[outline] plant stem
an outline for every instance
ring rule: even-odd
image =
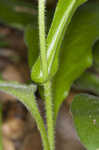
[[[3,149],[2,136],[2,105],[0,103],[0,150],[4,150]]]
[[[55,148],[55,144],[54,131],[54,127],[53,112],[53,108],[52,110],[53,106],[52,97],[51,92],[52,94],[51,89],[51,81],[47,81],[44,85],[45,99],[46,114],[47,124],[48,133],[48,137],[50,148],[50,150],[54,150]]]
[[[30,104],[30,101],[27,102],[28,108],[35,120],[38,128],[40,132],[43,145],[44,149],[45,150],[50,150],[49,144],[48,140],[47,133],[44,123],[44,122],[40,114],[38,107],[36,103],[36,102],[35,98],[32,94],[33,100]]]
[[[43,78],[46,80],[48,76],[47,58],[46,50],[46,46],[45,31],[45,13],[44,15],[45,11],[45,0],[39,0],[39,30],[40,46],[41,62],[42,64]],[[48,138],[50,149],[50,150],[54,150],[55,149],[54,142],[54,126],[53,117],[52,102],[51,87],[51,83],[52,82],[48,81],[42,85],[44,85],[45,100],[46,114],[47,124]]]
[[[48,73],[47,62],[46,47],[45,31],[45,0],[39,0],[39,20],[38,18],[39,22],[39,31],[40,45],[40,50],[41,60],[42,66],[43,76],[45,80],[46,80]]]

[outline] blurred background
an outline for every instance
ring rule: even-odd
[[[27,83],[31,82],[30,79],[30,72],[28,64],[27,56],[28,56],[27,50],[27,46],[24,39],[24,33],[25,29],[28,24],[33,24],[35,29],[37,25],[37,0],[0,0],[0,79],[2,79],[8,81],[16,81],[22,83]],[[3,121],[2,130],[4,150],[41,150],[42,148],[40,136],[38,131],[34,120],[31,116],[31,115],[27,110],[21,103],[11,96],[0,92],[0,102],[3,106]],[[68,98],[68,101],[72,101],[73,96],[77,93],[84,92],[91,93],[94,95],[99,95],[99,58],[99,53],[98,48],[99,50],[98,42],[97,42],[94,48],[94,59],[93,66],[86,71],[86,74],[82,75],[81,78],[76,81],[73,85],[70,94]],[[58,0],[47,0],[46,13],[48,25],[49,26],[52,19],[53,14],[57,1]],[[40,99],[39,95],[37,92],[38,100]],[[95,0],[90,0],[90,2],[93,1],[95,2]],[[86,87],[86,80],[88,81]],[[90,79],[89,77],[90,74]]]

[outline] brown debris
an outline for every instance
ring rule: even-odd
[[[13,141],[10,140],[10,139],[3,137],[3,150],[15,150],[15,147]]]

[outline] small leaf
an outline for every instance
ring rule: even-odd
[[[26,29],[25,30],[25,36],[24,34],[25,41],[27,45],[28,49],[28,60],[30,68],[31,69],[35,62],[37,58],[39,51],[39,43],[38,32],[38,28],[35,26],[28,25]]]
[[[47,54],[48,68],[48,72],[49,76],[48,78],[52,78],[56,72],[58,68],[58,57],[61,44],[64,37],[64,34],[67,29],[68,25],[70,22],[73,15],[75,11],[79,6],[80,5],[86,1],[87,0],[67,0],[59,0],[56,9],[55,14],[53,19],[52,24],[47,37]],[[45,82],[43,78],[43,75],[41,67],[41,62],[40,57],[39,57],[32,69],[31,77],[33,81],[38,82],[40,83]],[[47,80],[49,79],[45,79]]]
[[[59,69],[55,76],[53,80],[53,94],[55,106],[55,118],[56,118],[58,111],[64,99],[68,94],[70,88],[74,80],[75,80],[84,72],[86,68],[90,67],[92,63],[92,48],[93,44],[99,37],[99,3],[92,3],[90,2],[79,8],[72,20],[64,39],[62,45],[60,53],[60,58]]]
[[[76,128],[77,131],[80,138],[83,143],[87,148],[89,150],[98,150],[99,148],[99,97],[97,97],[85,94],[81,94],[76,96],[75,97],[72,104],[72,111],[74,116],[74,120]]]

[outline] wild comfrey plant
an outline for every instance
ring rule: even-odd
[[[33,22],[28,23],[20,25],[25,26],[25,41],[28,47],[28,52],[29,64],[31,71],[31,79],[35,84],[31,83],[30,85],[21,85],[18,83],[13,82],[9,83],[5,81],[0,81],[0,90],[8,93],[16,97],[24,104],[31,113],[36,121],[38,129],[39,129],[41,137],[44,150],[55,150],[55,128],[57,116],[61,105],[63,101],[67,96],[70,88],[74,80],[78,78],[82,74],[86,68],[90,67],[92,63],[92,46],[99,36],[99,5],[95,4],[88,3],[78,9],[78,10],[73,18],[72,17],[79,6],[86,2],[86,0],[58,0],[53,19],[47,35],[46,34],[45,11],[45,0],[38,0],[38,16],[39,35],[38,39],[38,33],[37,28],[33,29]],[[41,86],[43,90],[43,95],[46,113],[46,124],[44,124],[44,121],[41,116],[38,108],[36,99],[35,92],[38,86]],[[9,23],[12,25],[9,20],[8,25]]]

